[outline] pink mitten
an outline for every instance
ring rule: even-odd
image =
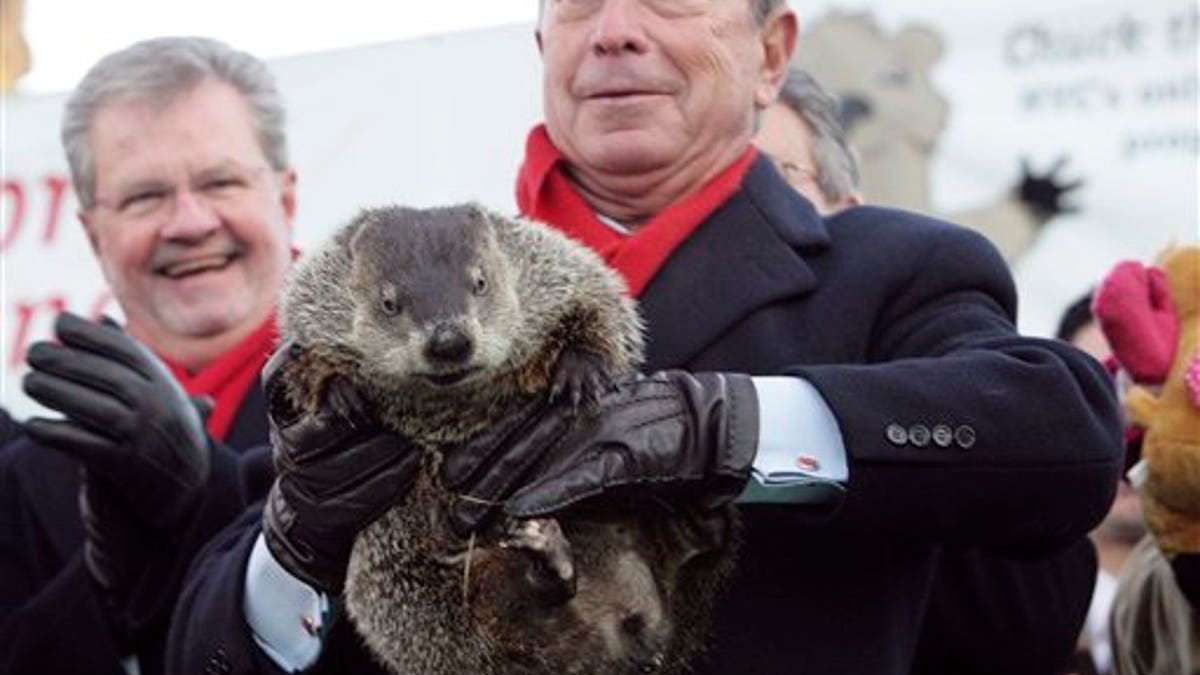
[[[1144,384],[1159,384],[1165,379],[1171,366],[1179,336],[1179,323],[1171,299],[1169,284],[1162,270],[1155,267],[1146,267],[1135,261],[1126,261],[1118,264],[1102,281],[1094,296],[1093,311],[1115,357],[1136,382]]]

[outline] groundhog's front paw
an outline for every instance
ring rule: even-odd
[[[595,405],[603,393],[611,387],[612,379],[610,372],[600,357],[592,352],[574,349],[568,349],[563,351],[559,358],[551,385],[550,394],[550,401],[566,401],[575,411]]]
[[[524,579],[528,586],[528,592],[538,605],[545,607],[560,605],[575,595],[576,587],[576,576],[570,544],[556,519],[526,519],[509,521],[506,528],[506,538],[498,544],[503,548],[524,553],[529,563]]]

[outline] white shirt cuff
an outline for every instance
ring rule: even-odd
[[[328,620],[329,604],[325,596],[288,572],[274,559],[266,545],[263,536],[258,534],[247,565],[243,603],[245,615],[256,643],[278,666],[287,671],[298,672],[311,666],[320,655],[322,647],[323,624]]]
[[[752,468],[752,479],[739,501],[746,502],[774,502],[807,503],[831,501],[841,497],[848,479],[847,455],[837,422],[827,403],[811,383],[799,377],[753,377],[759,405],[759,446]]]

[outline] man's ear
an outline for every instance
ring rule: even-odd
[[[294,222],[297,207],[296,198],[296,192],[297,174],[294,168],[290,167],[280,172],[279,183],[281,205],[289,231],[291,230]]]
[[[861,193],[856,192],[852,192],[842,196],[834,206],[834,212],[839,212],[843,210],[863,205],[865,201]]]
[[[763,60],[759,75],[759,83],[755,91],[755,107],[760,110],[764,109],[774,102],[785,80],[788,68],[795,50],[799,28],[799,20],[795,13],[788,5],[784,4],[771,13],[765,20],[761,30]]]

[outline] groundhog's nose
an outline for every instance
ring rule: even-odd
[[[435,328],[426,345],[425,354],[431,361],[445,363],[463,363],[472,355],[473,344],[470,338],[460,327],[443,324]]]
[[[655,654],[643,658],[634,662],[638,673],[656,673],[663,668],[664,660],[662,654]]]
[[[641,613],[631,612],[621,622],[620,626],[623,632],[633,639],[629,655],[631,664],[637,673],[656,673],[663,668],[665,660],[658,643],[651,634],[645,618]]]

